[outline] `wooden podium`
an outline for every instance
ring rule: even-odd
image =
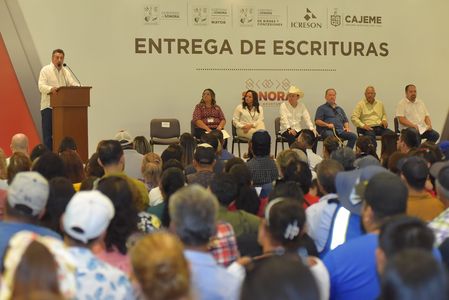
[[[74,86],[70,87],[59,87],[57,94],[50,94],[50,104],[53,110],[52,112],[53,148],[56,152],[62,139],[67,136],[74,138],[78,148],[78,152],[81,158],[86,163],[88,159],[88,124],[87,109],[90,105],[90,91],[91,87],[79,87]]]

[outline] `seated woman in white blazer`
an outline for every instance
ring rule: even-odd
[[[237,106],[234,112],[233,117],[233,124],[236,128],[237,135],[240,137],[244,137],[250,139],[254,133],[258,130],[265,129],[263,109],[259,104],[258,97],[257,93],[253,90],[248,90],[244,95],[242,99],[242,103]]]

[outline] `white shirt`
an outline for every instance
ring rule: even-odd
[[[420,134],[421,134],[427,130],[427,126],[424,120],[426,116],[429,116],[429,113],[423,101],[417,98],[412,102],[406,98],[400,100],[397,106],[396,115],[398,117],[404,117],[414,124],[418,125],[419,130]],[[407,128],[399,122],[400,129]]]
[[[285,132],[289,128],[293,129],[298,132],[303,129],[301,125],[301,120],[305,124],[308,129],[314,130],[314,126],[311,120],[310,115],[304,104],[302,102],[298,102],[297,106],[293,107],[288,101],[281,103],[279,112],[280,116],[280,131],[281,133]]]
[[[50,107],[50,95],[49,95],[51,88],[55,87],[68,86],[81,86],[73,78],[68,70],[63,67],[59,71],[52,62],[50,64],[43,67],[40,72],[38,84],[39,91],[41,92],[41,100],[40,109],[42,110]]]
[[[233,116],[233,123],[236,128],[242,128],[246,125],[251,123],[254,127],[258,127],[258,125],[262,123],[263,125],[264,120],[263,107],[259,105],[259,114],[257,111],[255,107],[253,106],[250,112],[247,108],[243,108],[242,104],[240,104],[235,108]]]

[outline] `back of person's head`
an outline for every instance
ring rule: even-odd
[[[376,146],[373,142],[371,138],[367,136],[359,136],[356,141],[356,147],[357,151],[356,156],[359,157],[363,156],[370,155],[378,159],[378,156],[376,152]]]
[[[229,173],[231,168],[235,165],[241,164],[245,164],[245,162],[239,157],[234,157],[230,159],[225,163],[224,171],[225,173]]]
[[[189,265],[183,253],[183,246],[177,237],[165,232],[156,232],[145,236],[137,241],[136,245],[132,247],[130,253],[133,272],[146,299],[162,300],[169,299],[189,299],[190,293],[190,277]]]
[[[65,136],[61,141],[58,148],[58,153],[61,153],[67,150],[77,151],[77,146],[75,140],[71,137],[69,136]]]
[[[400,168],[401,172],[401,176],[405,179],[408,185],[414,189],[419,190],[424,190],[426,181],[429,175],[429,170],[426,161],[420,157],[413,157],[415,156],[405,158],[400,162],[401,166]]]
[[[408,191],[407,187],[399,177],[389,172],[382,172],[375,175],[369,180],[364,193],[365,207],[365,211],[367,206],[371,208],[375,222],[380,223],[386,218],[405,213],[407,205]]]
[[[194,162],[195,162],[200,165],[205,167],[207,166],[211,168],[216,159],[216,156],[215,151],[212,147],[208,146],[210,144],[199,144],[195,150],[194,157]]]
[[[147,163],[154,163],[160,165],[162,165],[162,160],[160,156],[156,153],[152,152],[148,152],[150,153],[145,154],[142,161],[142,167]]]
[[[237,198],[235,200],[236,208],[253,214],[257,214],[259,207],[259,198],[256,191],[252,186],[252,178],[250,170],[246,164],[237,164],[230,169],[229,174],[233,176],[234,180],[237,184],[238,192]]]
[[[137,231],[137,223],[138,219],[137,214],[137,210],[134,205],[132,200],[133,198],[133,194],[129,184],[126,179],[116,176],[109,176],[101,179],[98,183],[97,189],[110,199],[115,209],[115,214],[108,227],[106,232],[105,241],[106,249],[111,250],[115,247],[123,254],[127,253],[126,241],[131,234]]]
[[[104,140],[99,143],[97,147],[98,158],[103,166],[115,165],[119,164],[122,157],[124,153],[121,145],[119,141],[115,140]]]
[[[280,172],[280,174],[283,178],[286,167],[293,162],[301,161],[299,156],[298,153],[293,150],[288,149],[280,152],[276,158],[276,162]]]
[[[81,191],[76,193],[69,202],[67,206],[62,218],[62,225],[65,237],[72,243],[76,245],[80,245],[90,247],[94,244],[107,229],[111,220],[114,216],[115,212],[114,206],[109,198],[96,189],[91,191]]]
[[[419,148],[422,149],[427,149],[431,151],[435,157],[436,161],[440,161],[444,159],[444,155],[441,149],[438,145],[433,142],[427,141],[426,141],[422,143]]]
[[[411,248],[418,248],[427,251],[431,253],[432,251],[435,238],[432,230],[421,220],[417,218],[404,215],[398,215],[387,220],[380,228],[379,241],[379,247],[387,260],[404,250]]]
[[[162,153],[161,156],[162,162],[163,164],[169,160],[171,159],[175,159],[181,162],[182,158],[182,150],[181,146],[176,144],[171,144],[173,145],[169,145]]]
[[[316,138],[314,133],[312,130],[308,129],[302,129],[299,138],[306,147],[307,148],[311,148],[315,143]]]
[[[278,181],[269,195],[269,201],[271,201],[277,198],[290,198],[295,200],[301,203],[301,205],[305,202],[304,195],[301,185],[298,182],[294,181]]]
[[[48,151],[49,151],[47,147],[43,144],[37,144],[32,150],[30,156],[31,161],[33,162],[38,158],[44,153]]]
[[[324,193],[337,193],[335,182],[336,175],[340,172],[344,172],[344,167],[338,161],[331,159],[325,159],[316,166],[317,178],[319,185]]]
[[[315,300],[320,298],[318,287],[313,275],[310,270],[298,257],[287,256],[273,256],[257,264],[252,270],[248,271],[243,283],[240,300],[274,300],[278,299],[287,300]]]
[[[414,128],[407,127],[409,128],[402,129],[399,138],[407,147],[409,149],[418,148],[421,143],[421,138],[419,132]]]
[[[218,152],[216,151],[221,150],[221,148],[219,149],[219,145],[221,146],[218,138],[215,134],[205,133],[203,135],[202,133],[201,139],[202,143],[205,143],[211,145],[214,150],[214,152]]]
[[[353,150],[347,147],[342,147],[332,152],[330,158],[335,160],[341,163],[342,167],[343,166],[345,171],[349,171],[355,169],[354,162],[356,158],[355,154]]]
[[[142,166],[142,174],[144,179],[147,186],[153,188],[158,186],[160,181],[160,178],[162,173],[162,169],[160,164],[152,163],[146,163],[146,164]]]
[[[384,158],[389,157],[392,153],[397,151],[397,141],[398,137],[396,133],[392,132],[387,132],[381,136],[381,157]]]
[[[395,151],[397,152],[393,152],[389,158],[387,167],[389,171],[390,171],[395,174],[399,175],[400,174],[400,170],[398,166],[399,161],[400,161],[408,155],[399,151]]]
[[[162,168],[162,172],[163,172],[169,168],[177,168],[184,172],[184,168],[183,164],[179,161],[175,159],[169,159],[169,160],[163,163]]]
[[[60,177],[65,175],[64,165],[62,159],[56,154],[52,152],[48,151],[39,157],[39,158],[32,166],[32,170],[38,172],[42,175],[48,180],[50,180],[55,177]]]
[[[323,142],[323,154],[326,153],[328,157],[336,150],[340,148],[341,146],[340,142],[337,137],[333,136],[329,136],[325,138]]]
[[[308,164],[302,161],[298,160],[291,160],[289,164],[285,168],[283,171],[283,181],[294,181],[299,183],[301,187],[304,194],[308,194],[312,181],[312,174]]]
[[[183,133],[180,137],[180,145],[182,148],[182,154],[181,163],[185,166],[191,165],[193,163],[193,159],[194,151],[196,147],[196,141],[193,135],[189,133],[185,132],[187,133]]]
[[[162,172],[160,184],[160,189],[166,204],[163,211],[161,220],[163,227],[168,227],[170,223],[169,205],[171,196],[177,191],[186,185],[186,180],[185,175],[181,169],[174,167],[170,167]]]
[[[65,176],[69,179],[70,179],[72,183],[78,183],[83,181],[85,177],[83,163],[78,153],[72,150],[66,150],[60,153],[60,157],[62,161],[64,166]]]
[[[265,229],[274,245],[282,245],[287,251],[296,251],[300,247],[302,232],[304,229],[306,218],[304,208],[300,202],[290,198],[277,198],[268,203],[265,212]]]
[[[75,270],[76,266],[73,258],[68,251],[62,241],[49,237],[36,235],[35,233],[28,231],[21,231],[13,236],[9,241],[7,250],[5,254],[3,263],[5,267],[3,275],[2,289],[0,291],[0,299],[7,299],[71,299],[75,297],[76,289]],[[55,297],[40,298],[35,296],[35,294],[47,294]]]
[[[171,225],[174,230],[185,246],[203,246],[207,245],[211,237],[215,234],[218,208],[218,201],[214,195],[209,191],[198,185],[190,185],[181,189],[171,196],[169,205],[169,209],[171,220]]]
[[[99,178],[103,177],[105,173],[103,168],[98,162],[99,157],[97,152],[96,152],[92,154],[85,166],[85,171],[86,177],[95,177]]]
[[[11,216],[26,223],[34,223],[42,216],[48,200],[49,192],[49,185],[47,180],[43,176],[36,172],[27,171],[29,172],[21,172],[16,175],[14,179],[8,187],[7,196],[6,215]]]
[[[441,160],[438,156],[437,152],[433,149],[431,149],[427,147],[421,147],[413,149],[408,153],[408,156],[414,156],[423,158],[427,163],[429,167],[430,166],[436,162]]]
[[[210,134],[217,137],[218,140],[221,146],[223,146],[224,141],[224,137],[222,131],[214,129],[209,132],[209,134]]]
[[[25,134],[21,133],[16,133],[12,138],[10,147],[12,152],[22,152],[26,154],[28,154],[29,140],[27,136]]]
[[[429,299],[436,300],[447,300],[449,293],[448,277],[446,271],[441,263],[437,261],[429,251],[425,251],[421,249],[409,249],[401,252],[388,260],[383,276],[381,278],[381,291],[379,299],[398,300],[425,300]]]
[[[271,143],[271,138],[268,132],[264,130],[260,130],[253,133],[251,140],[251,147],[252,153],[256,156],[266,156],[270,155]]]
[[[209,187],[211,191],[217,198],[219,202],[222,206],[228,207],[236,198],[238,194],[238,189],[237,184],[234,178],[231,174],[225,173],[223,174],[215,175],[212,180]]]
[[[144,136],[136,136],[133,141],[133,148],[139,153],[143,155],[145,155],[151,151],[151,148],[149,143],[146,137]]]
[[[24,153],[20,152],[16,152],[10,157],[10,161],[9,164],[6,169],[7,179],[8,185],[9,183],[10,185],[17,173],[26,171],[30,171],[31,165],[31,160]]]
[[[44,214],[41,220],[42,225],[62,235],[62,231],[60,227],[60,220],[65,210],[68,203],[75,193],[75,191],[71,182],[71,181],[64,177],[53,177],[49,182],[49,194]]]

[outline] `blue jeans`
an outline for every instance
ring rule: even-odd
[[[440,136],[438,132],[432,129],[433,130],[428,130],[424,132],[421,136],[422,139],[426,139],[426,140],[434,143],[438,140]]]
[[[377,147],[376,136],[381,136],[385,134],[390,133],[394,134],[395,133],[391,130],[382,126],[374,126],[372,131],[366,130],[362,128],[357,127],[357,133],[360,135],[362,135],[370,137],[375,147]]]
[[[347,145],[346,146],[352,149],[353,149],[357,139],[357,135],[351,132],[339,132],[341,133],[337,133],[338,137],[343,140],[345,140],[347,141]],[[332,130],[328,129],[323,129],[320,134],[322,136],[323,140],[327,137],[330,136],[334,136],[334,134]]]

